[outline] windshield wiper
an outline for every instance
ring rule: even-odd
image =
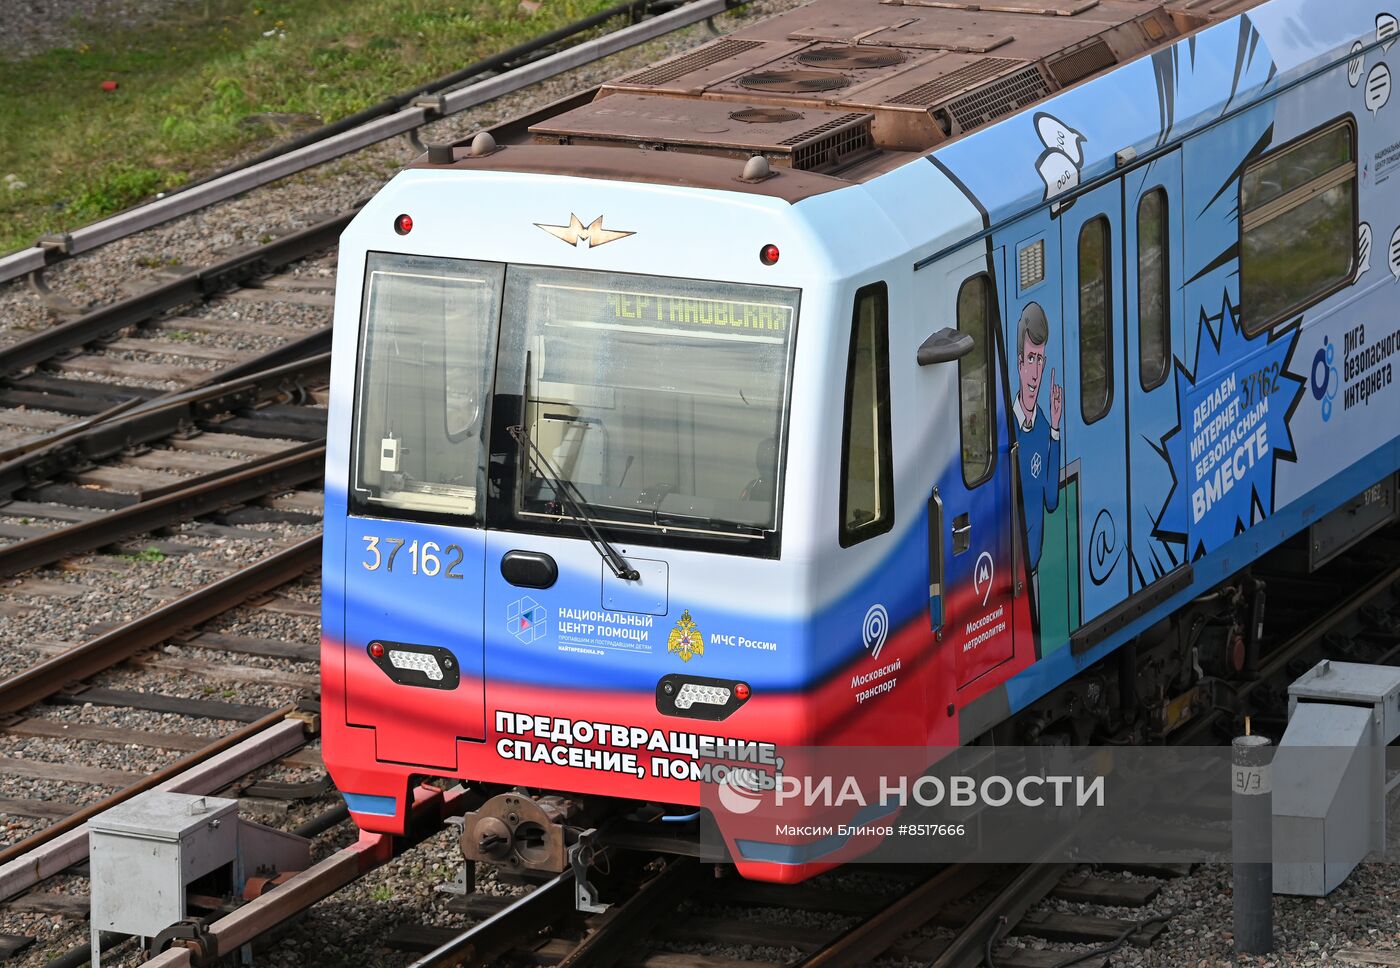
[[[627,581],[640,580],[640,573],[629,565],[601,533],[574,496],[572,482],[566,482],[534,443],[523,425],[507,427],[508,434],[520,445],[525,448],[536,470],[554,490],[555,494],[567,504],[570,514],[579,525],[588,540],[618,578]]]
[[[692,527],[701,527],[712,530],[714,534],[732,538],[754,539],[763,537],[762,527],[696,513],[678,512],[668,512],[652,516],[657,526]]]

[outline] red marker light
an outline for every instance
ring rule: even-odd
[[[751,694],[750,685],[741,682],[737,684],[734,689],[734,695],[741,701],[747,700]]]
[[[407,235],[413,229],[413,219],[407,214],[401,214],[396,219],[394,225],[395,231],[400,235]]]
[[[762,263],[770,266],[777,263],[780,254],[777,246],[771,243],[765,245],[761,248],[759,256]]]
[[[369,652],[371,656],[377,659],[383,657],[385,650],[383,645],[378,642],[374,642],[369,647]]]

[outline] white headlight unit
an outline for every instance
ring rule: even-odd
[[[444,675],[436,657],[429,654],[390,649],[388,653],[389,661],[395,668],[422,672],[432,681],[443,681]]]
[[[732,691],[726,687],[693,683],[685,683],[677,693],[674,704],[677,709],[689,709],[696,703],[719,706],[728,704]]]

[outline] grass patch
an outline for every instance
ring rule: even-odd
[[[500,50],[610,6],[616,0],[551,0],[532,12],[514,0],[222,0],[208,0],[170,13],[161,24],[137,30],[79,24],[83,44],[0,64],[0,253],[30,245],[42,234],[76,228],[218,168],[242,150],[272,144],[304,128],[337,119]],[[100,89],[108,79],[119,83],[115,93]]]
[[[115,556],[121,559],[130,561],[156,563],[166,560],[166,555],[154,546],[149,546],[138,553],[130,554],[123,554]]]

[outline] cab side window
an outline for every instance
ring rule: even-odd
[[[888,295],[885,283],[876,283],[858,290],[855,299],[848,360],[841,471],[839,544],[845,548],[892,529],[894,515],[891,446],[888,347]]]
[[[973,338],[973,350],[958,362],[960,409],[960,431],[963,477],[967,487],[976,486],[988,478],[992,470],[995,427],[991,414],[992,376],[990,347],[992,307],[991,282],[985,273],[968,278],[961,286],[957,298],[957,328]]]

